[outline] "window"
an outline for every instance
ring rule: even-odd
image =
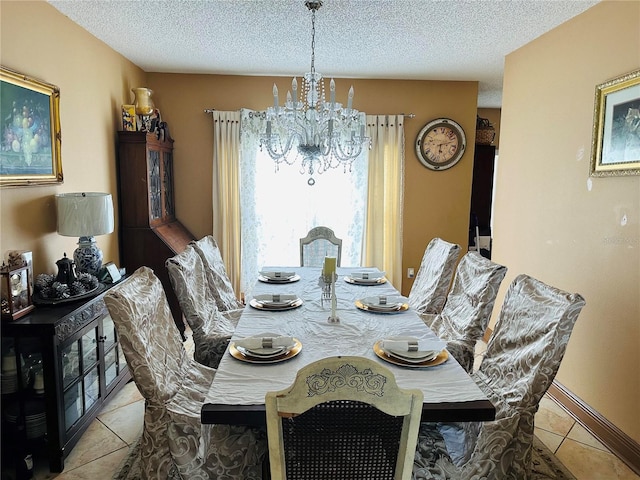
[[[240,185],[242,234],[242,291],[248,293],[257,271],[266,266],[284,266],[299,265],[299,239],[305,236],[312,227],[322,225],[333,229],[337,237],[343,239],[342,266],[360,266],[361,259],[367,192],[367,152],[354,162],[351,173],[340,167],[313,176],[316,182],[313,186],[307,184],[308,174],[300,174],[300,163],[281,166],[276,172],[276,165],[266,152],[260,151],[259,142],[245,134],[242,139],[242,151],[240,169],[241,187]]]

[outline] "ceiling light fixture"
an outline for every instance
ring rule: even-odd
[[[311,51],[311,70],[302,77],[302,87],[298,99],[298,84],[296,76],[292,81],[292,92],[288,91],[284,105],[279,105],[277,85],[273,86],[274,105],[266,111],[266,130],[261,136],[261,148],[265,146],[270,156],[276,162],[276,172],[282,162],[291,165],[302,156],[301,174],[309,174],[308,185],[315,185],[314,173],[320,174],[329,169],[343,166],[345,172],[351,169],[352,163],[361,154],[363,146],[370,140],[365,135],[366,115],[352,107],[354,93],[353,86],[350,87],[346,108],[335,101],[335,81],[331,78],[329,102],[325,101],[325,88],[322,74],[315,71],[315,14],[322,5],[322,0],[306,0],[305,5],[311,12],[312,36]],[[295,145],[297,154],[291,153]]]

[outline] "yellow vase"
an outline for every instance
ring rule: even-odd
[[[136,114],[141,115],[150,115],[154,111],[155,106],[151,97],[153,91],[147,88],[141,87],[137,88],[133,88],[132,91],[135,97],[134,101],[135,109]]]

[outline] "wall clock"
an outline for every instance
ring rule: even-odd
[[[464,131],[460,125],[451,119],[443,118],[438,118],[426,124],[419,133],[416,142],[416,152],[419,160],[426,167],[433,170],[444,170],[452,167],[460,160],[464,153],[466,146],[466,137]]]

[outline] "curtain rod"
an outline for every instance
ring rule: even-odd
[[[412,113],[407,114],[403,113],[399,114],[397,114],[409,118],[415,118],[416,115]],[[204,113],[205,113],[209,114],[214,112],[215,111],[217,110],[213,109],[204,109]]]

